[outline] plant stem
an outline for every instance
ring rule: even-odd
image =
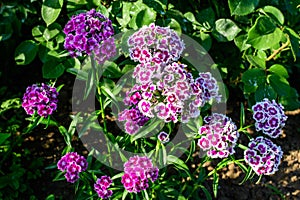
[[[279,53],[287,47],[290,43],[289,37],[288,36],[288,41],[281,46],[281,47],[276,50],[274,50],[274,51],[266,60],[266,61],[270,61],[272,59]]]
[[[108,133],[107,128],[105,116],[105,109],[103,105],[103,102],[101,92],[101,87],[99,86],[97,86],[97,90],[99,98],[98,96],[98,98],[100,105],[101,112],[101,116],[103,120],[103,129],[105,134],[106,134]]]

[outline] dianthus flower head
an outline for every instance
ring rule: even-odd
[[[106,17],[94,9],[90,10],[90,11],[73,16],[66,24],[63,31],[66,35],[64,46],[66,50],[68,50],[71,56],[74,57],[82,56],[86,54],[89,55],[96,49],[98,49],[100,44],[114,34],[114,30],[113,29],[111,20]]]
[[[248,149],[244,151],[244,158],[246,162],[250,165],[257,175],[270,175],[275,173],[278,169],[283,153],[280,146],[278,146],[275,144],[270,140],[261,136],[251,140],[248,145]]]
[[[58,93],[55,87],[50,86],[46,84],[42,83],[43,84],[34,84],[31,86],[27,87],[26,91],[23,96],[23,99],[22,106],[25,110],[27,114],[32,115],[36,112],[39,116],[44,117],[46,117],[50,115],[57,109],[58,97]]]
[[[86,160],[83,156],[81,156],[75,152],[69,152],[60,159],[57,164],[58,169],[62,171],[62,172],[66,171],[65,178],[66,176],[67,181],[73,183],[78,180],[79,176],[79,173],[86,170],[88,166],[88,164]]]
[[[287,117],[284,113],[283,109],[284,109],[282,105],[275,102],[275,100],[270,101],[266,98],[262,101],[257,103],[253,106],[252,107],[253,113],[253,117],[256,122],[255,121],[255,126],[257,131],[261,131],[265,134],[272,138],[277,138],[280,134],[281,133],[287,119]]]
[[[205,125],[200,127],[199,132],[201,137],[198,141],[198,145],[202,150],[207,151],[207,156],[214,158],[224,158],[235,153],[234,148],[238,139],[239,135],[237,128],[230,118],[222,114],[214,113],[212,115],[204,118]]]
[[[167,63],[172,61],[176,61],[179,59],[182,52],[184,48],[184,44],[183,42],[176,32],[171,29],[167,27],[163,27],[157,26],[153,23],[148,26],[143,27],[129,37],[128,42],[130,57],[133,60],[141,63],[150,62],[154,62],[159,64],[162,63]]]
[[[158,134],[158,139],[163,143],[167,143],[169,140],[169,135],[165,132],[163,131]]]
[[[112,183],[113,182],[111,178],[110,177],[105,175],[106,176],[101,176],[101,177],[97,179],[96,183],[94,185],[94,189],[97,193],[100,198],[105,199],[106,199],[112,196],[113,192],[114,191],[108,190],[108,189]]]
[[[148,179],[150,179],[153,183],[158,177],[159,168],[153,166],[151,159],[145,156],[144,157],[136,156],[132,156],[124,165],[124,174],[121,181],[123,185],[127,191],[136,193],[146,189],[149,187],[148,183]]]

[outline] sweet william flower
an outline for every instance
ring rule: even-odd
[[[112,177],[110,177],[106,175],[104,175],[97,179],[96,183],[94,185],[94,189],[97,193],[100,198],[105,199],[106,199],[112,196],[113,192],[112,190],[108,190],[108,189],[111,185],[113,182],[111,178]]]

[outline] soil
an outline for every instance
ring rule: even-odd
[[[246,200],[253,200],[257,199],[261,200],[290,199],[300,199],[300,183],[299,179],[300,175],[300,114],[299,110],[294,112],[288,112],[288,119],[283,133],[280,138],[276,139],[275,143],[281,146],[284,152],[284,155],[278,172],[271,176],[264,176],[259,183],[252,182],[248,181],[241,185],[239,184],[242,180],[245,174],[234,164],[228,166],[221,171],[220,176],[218,195],[217,200],[229,200],[233,199]],[[54,182],[52,181],[58,170],[52,165],[60,159],[62,150],[65,146],[63,138],[56,128],[51,128],[45,129],[41,128],[37,128],[27,136],[23,144],[24,148],[28,148],[33,154],[33,159],[43,157],[45,166],[53,166],[53,168],[47,169],[43,169],[41,178],[30,183],[34,190],[36,196],[40,199],[45,199],[49,194],[53,194],[59,199],[73,199],[74,190],[73,185],[63,181]],[[67,128],[70,122],[72,88],[74,77],[68,74],[64,74],[59,80],[65,85],[61,91],[59,96],[60,100],[58,112],[53,116]],[[239,120],[239,114],[232,108],[239,107],[239,101],[233,104],[228,106],[228,114],[235,121]],[[73,141],[76,151],[84,155],[88,153],[78,138],[74,136]],[[213,163],[207,163],[206,168],[211,171]],[[212,181],[208,180],[206,184],[211,189]]]

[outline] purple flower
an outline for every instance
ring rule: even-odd
[[[57,108],[58,98],[57,99],[58,95],[57,89],[53,87],[43,83],[41,84],[34,84],[31,86],[27,87],[26,91],[23,96],[23,99],[22,106],[25,110],[27,114],[32,115],[36,112],[38,115],[45,118],[52,114]]]
[[[167,143],[169,140],[169,135],[165,132],[163,131],[158,134],[158,139],[163,143]]]
[[[65,49],[69,51],[70,55],[73,57],[81,56],[85,54],[90,55],[94,49],[99,49],[102,41],[104,41],[114,34],[111,22],[108,18],[93,9],[85,13],[81,13],[77,15],[72,17],[67,23],[64,28],[64,32],[66,35],[66,37],[64,45]],[[109,55],[113,52],[112,50],[109,54],[105,54],[105,56]],[[103,42],[102,46],[106,46],[105,42]]]
[[[105,175],[106,176],[102,176],[96,180],[96,183],[94,185],[94,189],[97,193],[100,198],[105,199],[106,199],[112,196],[113,192],[110,190],[108,190],[108,189],[112,183],[113,182],[111,178],[110,177]]]
[[[232,120],[223,114],[213,113],[212,115],[204,118],[204,122],[207,123],[199,129],[199,135],[202,137],[198,141],[198,145],[202,150],[207,151],[207,156],[214,158],[225,158],[234,153],[234,148],[236,144],[239,134],[237,131],[236,125],[232,122]]]
[[[159,171],[157,167],[153,167],[151,160],[147,157],[134,156],[134,157],[129,158],[129,159],[124,165],[124,174],[122,177],[121,182],[127,191],[136,193],[146,189],[149,187],[148,181],[149,177],[153,183],[158,177],[158,173]]]
[[[244,151],[244,158],[245,160],[252,168],[258,175],[270,175],[275,173],[278,169],[283,153],[280,147],[276,145],[270,140],[261,136],[260,136],[255,139],[251,140],[248,145],[248,149]]]
[[[287,117],[284,113],[282,105],[275,102],[275,100],[270,101],[266,98],[261,102],[259,102],[252,106],[253,114],[253,118],[256,122],[255,121],[255,126],[257,131],[261,131],[272,138],[276,138],[280,135],[281,131],[284,126],[287,119]]]
[[[88,165],[88,164],[85,158],[84,157],[79,155],[75,152],[69,152],[60,159],[57,164],[58,169],[62,171],[62,172],[66,171],[65,178],[66,176],[67,181],[73,183],[78,180],[79,176],[79,173],[86,170]]]
[[[148,26],[143,27],[129,37],[128,42],[129,50],[131,59],[138,62],[143,63],[151,61],[158,64],[163,63],[167,63],[172,61],[176,61],[179,59],[182,52],[184,48],[184,44],[176,32],[167,27],[163,27],[157,26],[153,23]]]

